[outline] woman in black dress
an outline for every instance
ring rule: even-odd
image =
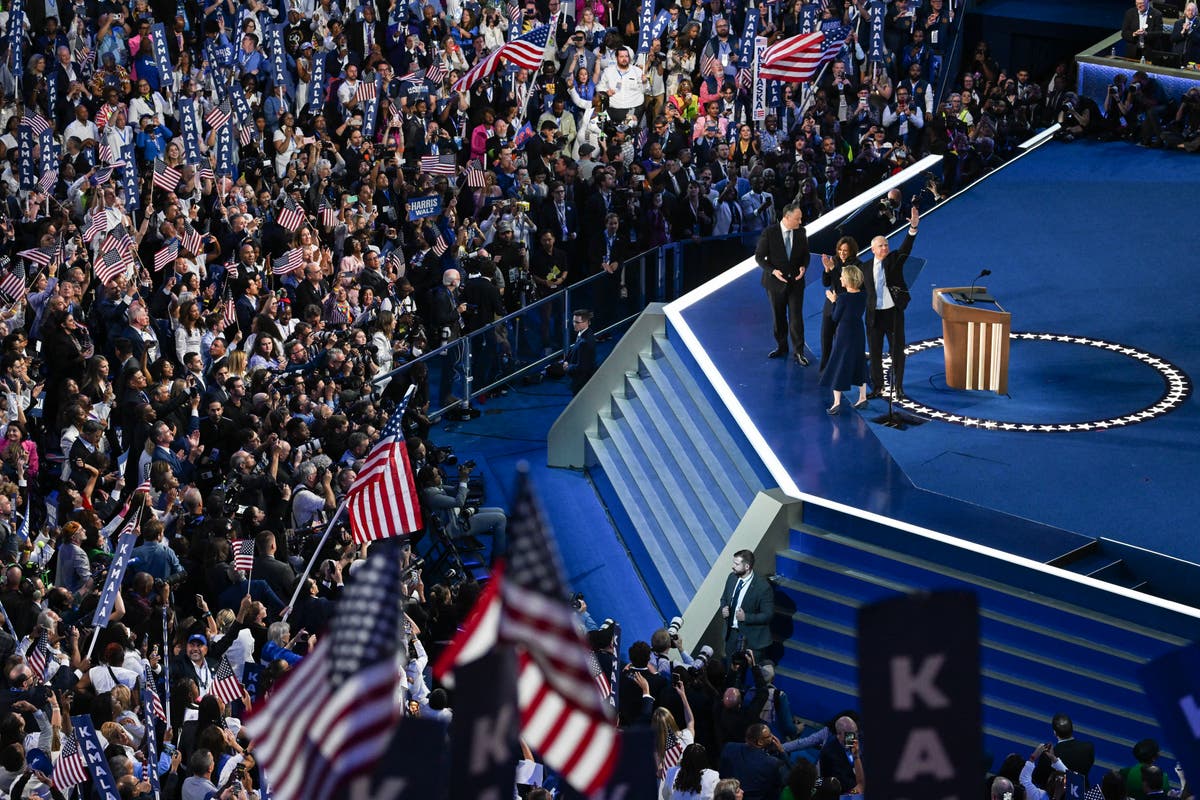
[[[832,316],[835,298],[828,297],[828,290],[832,289],[836,296],[845,293],[840,281],[842,267],[851,264],[862,267],[857,258],[859,248],[855,239],[849,236],[843,236],[837,241],[834,256],[822,255],[823,270],[821,281],[826,290],[827,298],[823,308],[821,330],[821,356],[819,366],[820,372],[825,369],[832,347],[835,326]]]
[[[863,271],[853,264],[847,264],[841,268],[840,282],[845,289],[845,293],[837,294],[831,289],[826,290],[826,296],[833,304],[832,317],[835,329],[830,356],[818,384],[833,389],[833,405],[826,411],[831,415],[839,413],[842,393],[855,385],[859,386],[859,398],[853,407],[862,409],[868,404],[866,384],[869,378],[866,352],[866,341],[864,321],[866,306],[866,296],[862,291]]]

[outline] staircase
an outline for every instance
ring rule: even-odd
[[[682,612],[715,562],[728,537],[767,478],[765,469],[753,466],[751,451],[729,432],[735,428],[695,377],[689,355],[663,334],[657,332],[637,359],[636,370],[625,373],[624,386],[612,394],[610,408],[600,410],[597,429],[587,437],[589,473],[608,508],[656,605],[665,618]]]
[[[981,618],[984,745],[997,764],[1011,751],[1024,755],[1051,736],[1050,717],[1063,710],[1073,718],[1078,737],[1095,742],[1096,766],[1091,779],[1096,782],[1105,770],[1130,764],[1132,744],[1147,736],[1162,738],[1136,674],[1140,665],[1188,641],[1177,633],[1187,630],[1192,621],[1178,619],[1171,634],[1106,614],[1107,610],[1059,601],[987,576],[948,568],[940,557],[938,563],[909,556],[870,542],[805,525],[791,532],[790,549],[777,553],[776,635],[783,640],[778,676],[797,713],[809,719],[826,719],[840,710],[857,706],[856,624],[859,606],[902,593],[947,588],[967,588],[978,595]]]

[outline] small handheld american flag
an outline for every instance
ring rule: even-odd
[[[422,156],[420,160],[420,168],[423,173],[434,175],[443,175],[452,176],[456,174],[457,168],[456,158],[454,154],[442,154],[440,155],[432,155]]]
[[[180,247],[178,241],[172,241],[160,249],[154,256],[153,263],[155,271],[160,271],[169,265],[173,264],[178,257]]]
[[[284,204],[278,215],[277,221],[279,225],[292,232],[296,232],[303,225],[306,220],[304,212],[290,196],[285,198]]]
[[[234,556],[234,569],[248,573],[253,569],[254,561],[255,543],[253,539],[244,539],[232,541],[232,548]]]
[[[303,266],[303,252],[298,247],[284,252],[279,258],[272,261],[272,273],[276,275],[286,274],[300,270]]]
[[[422,527],[423,522],[402,425],[404,414],[416,389],[410,386],[403,399],[392,414],[382,431],[380,439],[368,456],[361,471],[347,494],[347,501],[353,539],[359,543],[411,533]]]
[[[89,775],[87,767],[74,734],[68,734],[65,739],[59,759],[55,762],[52,780],[52,785],[61,792],[67,792],[72,788],[88,779]]]
[[[38,637],[31,645],[26,654],[26,661],[36,680],[40,682],[45,681],[49,657],[49,646],[47,633],[43,630]]]
[[[154,163],[153,174],[153,185],[165,191],[174,191],[177,187],[181,179],[180,171],[170,166],[163,161],[157,159]]]
[[[209,127],[214,130],[220,128],[228,123],[232,116],[232,113],[229,101],[224,101],[219,105],[210,110],[204,118]]]
[[[209,691],[210,694],[220,699],[227,704],[231,703],[242,698],[245,691],[228,660],[223,655],[214,672],[214,679]]]

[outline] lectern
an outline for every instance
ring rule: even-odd
[[[1002,394],[1007,393],[1007,387],[1011,314],[1003,310],[987,292],[985,287],[934,288],[932,301],[934,309],[943,320],[944,356],[947,383],[951,388],[992,391]]]

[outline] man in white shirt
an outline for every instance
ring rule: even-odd
[[[616,53],[616,64],[608,67],[603,71],[597,89],[607,94],[609,98],[609,117],[616,124],[625,123],[636,124],[645,100],[644,76],[642,70],[631,62],[631,54],[629,49],[623,48]],[[632,118],[628,118],[632,112]]]
[[[63,141],[74,137],[78,138],[84,147],[94,147],[99,137],[97,126],[88,119],[88,110],[85,105],[81,104],[75,107],[75,120],[68,124],[64,131]]]

